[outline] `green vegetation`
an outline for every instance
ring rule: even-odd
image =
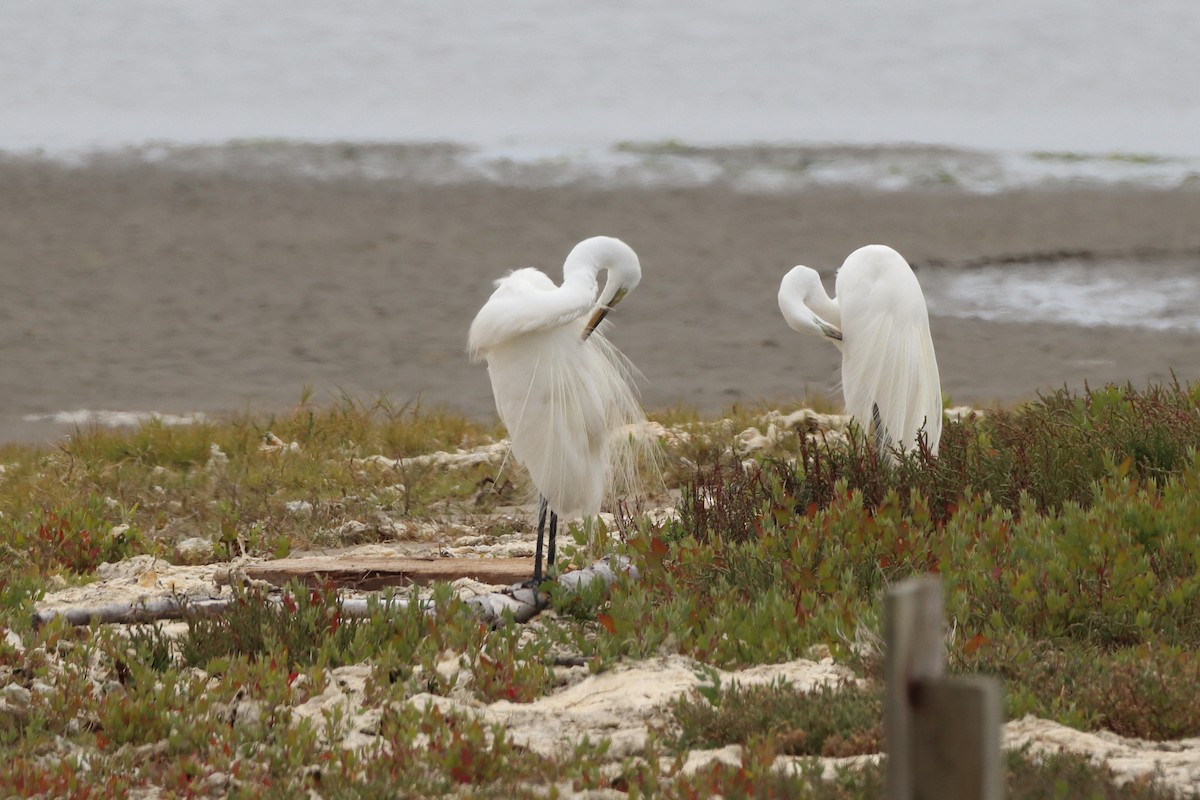
[[[317,409],[303,401],[288,415],[261,418],[248,416],[220,422],[172,427],[153,421],[133,431],[89,429],[49,450],[0,448],[0,464],[6,464],[0,488],[0,598],[11,581],[63,573],[85,576],[101,563],[144,551],[177,562],[176,546],[190,537],[209,538],[222,558],[249,552],[280,555],[300,547],[347,544],[336,532],[345,521],[376,519],[377,513],[404,518],[427,516],[432,505],[476,497],[489,469],[487,465],[449,472],[432,464],[364,465],[358,459],[380,455],[391,458],[475,445],[495,434],[443,410],[428,410],[415,406],[394,407],[383,400],[366,406],[347,399],[333,408]],[[289,513],[287,503],[308,503],[309,513]],[[357,536],[383,538],[386,534],[370,530]]]
[[[882,685],[864,687],[849,683],[838,687],[824,686],[808,692],[797,690],[785,682],[746,687],[735,684],[724,689],[715,681],[697,688],[694,696],[679,698],[673,710],[679,729],[678,749],[722,747],[729,744],[748,744],[757,737],[774,737],[774,748],[778,754],[838,757],[879,753],[882,748]]]
[[[1106,154],[1088,154],[1065,151],[1037,151],[1031,154],[1034,159],[1045,161],[1058,161],[1066,163],[1077,163],[1089,161],[1100,162],[1105,161],[1126,163],[1140,165],[1152,165],[1170,163],[1172,158],[1151,154],[1119,151]]]
[[[668,139],[657,142],[642,142],[624,141],[617,143],[614,149],[618,152],[655,156],[692,156],[706,152],[706,148],[688,144],[676,139]]]
[[[946,588],[951,670],[1002,675],[1008,718],[1033,714],[1083,729],[1151,739],[1200,736],[1200,459],[1200,388],[1172,386],[1053,393],[1019,409],[993,411],[946,423],[938,458],[922,451],[882,462],[858,436],[824,435],[810,419],[749,455],[739,447],[745,428],[764,425],[762,409],[737,408],[716,423],[681,409],[663,413],[663,479],[681,495],[666,518],[627,511],[589,543],[576,526],[562,536],[562,559],[582,561],[602,542],[632,558],[640,578],[577,596],[552,586],[555,610],[531,625],[487,629],[447,585],[408,605],[387,594],[369,619],[343,619],[332,587],[242,588],[229,612],[165,627],[71,629],[58,622],[33,630],[29,611],[44,592],[93,580],[99,564],[145,553],[180,564],[346,543],[428,538],[430,522],[507,535],[521,525],[490,513],[522,492],[519,477],[484,461],[459,467],[413,456],[487,446],[499,433],[445,411],[351,402],[266,418],[247,416],[183,427],[151,423],[130,431],[86,430],[55,448],[0,447],[0,760],[0,796],[110,796],[155,786],[165,795],[394,796],[399,786],[416,797],[458,791],[480,796],[556,794],[602,787],[644,797],[878,797],[883,768],[870,762],[824,777],[816,766],[780,772],[779,756],[872,754],[879,751],[881,598],[888,585],[916,573],[938,572]],[[694,658],[706,675],[698,689],[669,705],[639,752],[611,754],[607,740],[582,741],[563,756],[541,755],[472,715],[440,710],[429,697],[476,703],[534,701],[567,679],[562,662],[601,672],[628,660],[672,654]],[[1116,787],[1109,774],[1078,756],[1008,755],[1009,793],[1021,797],[1169,797],[1153,780]],[[755,686],[721,683],[715,671],[798,659],[824,647],[861,680],[805,693],[779,682]],[[741,763],[682,770],[689,751],[741,744]],[[356,714],[319,700],[347,686],[346,670],[363,670]],[[180,546],[195,536],[212,545],[204,551]]]

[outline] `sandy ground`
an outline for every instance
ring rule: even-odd
[[[715,413],[735,401],[793,398],[810,391],[837,397],[837,352],[787,329],[774,302],[780,276],[796,262],[832,273],[847,253],[868,241],[891,243],[921,270],[962,268],[975,260],[1074,251],[1134,258],[1154,253],[1200,258],[1200,192],[1111,188],[1032,190],[983,195],[937,190],[880,193],[830,188],[794,194],[746,194],[719,185],[686,189],[513,188],[486,184],[426,185],[393,180],[309,179],[264,171],[207,173],[117,159],[70,167],[0,156],[0,365],[0,440],[49,438],[70,428],[25,420],[27,416],[81,408],[172,412],[287,409],[308,385],[323,402],[343,391],[365,400],[384,392],[395,402],[445,403],[484,420],[494,414],[485,370],[466,361],[465,331],[496,277],[517,266],[541,266],[557,278],[564,255],[576,241],[599,232],[622,237],[640,252],[643,284],[619,309],[611,335],[648,377],[643,398],[652,409],[682,402]],[[1052,387],[1093,383],[1200,379],[1200,335],[933,318],[933,331],[945,390],[955,403],[1011,403]]]
[[[478,717],[490,725],[501,725],[518,745],[548,757],[567,757],[581,739],[611,741],[598,767],[615,770],[622,759],[641,754],[651,730],[671,730],[670,705],[676,698],[690,694],[702,681],[697,663],[683,656],[671,655],[639,661],[624,661],[606,672],[591,676],[587,667],[559,667],[557,689],[532,703],[481,702],[472,695],[469,672],[464,672],[458,658],[450,656],[435,668],[447,678],[458,676],[448,696],[421,694],[407,700],[419,708],[431,703],[445,713]],[[1118,783],[1154,778],[1183,795],[1200,791],[1200,738],[1158,742],[1125,738],[1106,731],[1078,731],[1049,720],[1028,716],[1006,722],[1000,735],[1004,749],[1029,748],[1032,753],[1074,752],[1112,769]],[[149,556],[141,556],[99,568],[96,582],[51,593],[37,605],[42,609],[136,602],[182,594],[195,601],[229,594],[211,583],[215,573],[236,565],[219,564],[179,568]],[[382,709],[365,704],[365,688],[373,668],[369,663],[334,668],[327,690],[294,709],[295,720],[309,719],[326,738],[325,715],[337,707],[347,722],[339,744],[357,750],[375,745]],[[854,672],[830,659],[828,648],[817,645],[808,658],[719,673],[721,684],[757,685],[782,680],[804,690],[856,680]],[[715,762],[741,764],[742,748],[731,746],[714,750],[691,750],[683,770],[688,773]],[[842,759],[819,759],[826,774],[881,756],[868,755]],[[496,590],[464,578],[453,585],[463,599]],[[772,768],[789,772],[811,765],[809,759],[779,756]],[[340,554],[396,555],[383,546],[373,545]],[[168,623],[165,631],[180,632],[185,623]],[[535,636],[540,623],[536,618],[529,630]]]

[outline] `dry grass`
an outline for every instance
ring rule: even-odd
[[[395,539],[431,520],[481,520],[502,499],[491,489],[495,464],[453,468],[407,457],[484,446],[500,433],[443,410],[351,401],[321,409],[303,400],[287,415],[234,417],[181,428],[150,423],[133,431],[88,430],[52,448],[4,447],[0,480],[0,755],[10,767],[0,780],[2,795],[108,796],[155,787],[168,796],[317,792],[323,796],[391,796],[398,784],[425,796],[469,786],[486,797],[601,788],[666,797],[876,797],[881,774],[871,766],[829,781],[811,773],[783,776],[770,766],[780,753],[862,753],[878,748],[878,655],[856,644],[878,634],[882,593],[891,582],[921,571],[940,571],[957,632],[951,648],[952,669],[1003,675],[1008,715],[1038,714],[1082,727],[1148,738],[1199,736],[1200,646],[1200,390],[1171,385],[1140,392],[1113,386],[1080,396],[1057,392],[1023,408],[947,424],[939,458],[916,452],[890,467],[853,438],[847,445],[788,431],[750,456],[738,448],[741,431],[764,426],[764,408],[734,407],[726,421],[704,420],[680,408],[655,416],[667,429],[663,473],[669,489],[681,491],[675,517],[654,522],[634,508],[603,540],[635,561],[642,579],[618,583],[610,594],[553,595],[560,612],[532,627],[486,630],[445,586],[433,592],[434,615],[418,607],[365,620],[341,619],[332,590],[244,591],[228,616],[189,619],[182,634],[152,628],[72,630],[56,623],[35,632],[28,621],[32,602],[48,588],[90,581],[98,563],[146,552],[175,562],[277,554],[316,544],[344,544],[351,521],[356,541]],[[600,672],[625,659],[676,653],[722,668],[792,660],[824,644],[868,681],[862,690],[800,694],[783,685],[746,690],[716,687],[678,702],[671,727],[658,732],[635,757],[610,758],[602,741],[583,743],[570,755],[550,760],[515,746],[501,730],[409,703],[418,693],[525,702],[554,690],[562,656]],[[1116,789],[1110,775],[1069,756],[1040,762],[1014,755],[1009,761],[1010,794],[1058,798],[1061,785],[1098,797],[1165,797],[1152,782]],[[366,664],[367,729],[329,709],[315,723],[297,710],[336,684],[335,670]],[[741,768],[711,767],[686,776],[667,765],[691,748],[743,744]],[[598,545],[564,533],[564,559]],[[181,543],[198,536],[209,551],[181,553]],[[400,461],[384,469],[361,460],[377,454]]]

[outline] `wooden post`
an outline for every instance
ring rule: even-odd
[[[927,576],[903,581],[888,593],[885,605],[886,664],[885,739],[888,755],[886,793],[887,800],[998,800],[1003,796],[1000,750],[1001,707],[999,683],[993,678],[977,677],[944,678],[945,661],[942,584],[937,577]]]
[[[999,800],[1003,794],[1003,774],[1001,752],[1002,704],[999,684],[996,679],[982,676],[964,676],[933,681],[922,690],[920,701],[914,709],[912,733],[916,745],[913,751],[914,798],[959,798],[963,800]]]

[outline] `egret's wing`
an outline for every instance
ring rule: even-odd
[[[531,480],[555,512],[565,517],[596,513],[603,498],[605,421],[602,399],[588,370],[587,349],[576,324],[515,336],[485,351],[498,412],[509,434],[513,456],[529,472]]]
[[[499,415],[509,433],[513,457],[526,468],[535,486],[555,512],[564,517],[598,514],[607,489],[614,485],[633,485],[638,459],[633,454],[638,446],[622,430],[631,425],[646,422],[636,395],[633,367],[599,332],[584,340],[585,315],[596,306],[596,280],[579,279],[578,271],[560,287],[537,269],[519,269],[497,282],[495,291],[472,323],[467,344],[473,359],[486,358]],[[636,277],[624,276],[627,285],[636,285]]]
[[[636,492],[639,464],[656,463],[652,449],[658,442],[629,434],[630,427],[644,430],[645,421],[634,382],[635,368],[600,332],[583,341],[580,322],[548,331],[537,331],[519,336],[487,351],[489,371],[500,417],[509,433],[514,458],[526,468],[534,485],[561,517],[588,516],[597,513],[607,492]]]
[[[915,446],[918,432],[924,430],[931,449],[935,452],[940,438],[942,409],[939,374],[928,327],[900,324],[893,318],[876,320],[845,334],[842,382],[846,400],[847,411],[864,425],[876,414],[886,437],[905,450]]]
[[[843,352],[842,382],[848,412],[866,427],[876,414],[886,438],[903,449],[914,448],[919,431],[924,431],[931,450],[936,453],[941,431],[942,409],[939,373],[929,328],[927,309],[917,280],[902,258],[897,264],[887,264],[886,269],[873,273],[839,275],[838,294],[842,312]]]
[[[559,328],[589,312],[595,301],[595,284],[590,291],[573,291],[558,287],[548,276],[535,268],[522,268],[496,281],[494,292],[472,322],[468,337],[468,352],[473,360],[479,360],[487,350],[517,336],[535,331]]]

